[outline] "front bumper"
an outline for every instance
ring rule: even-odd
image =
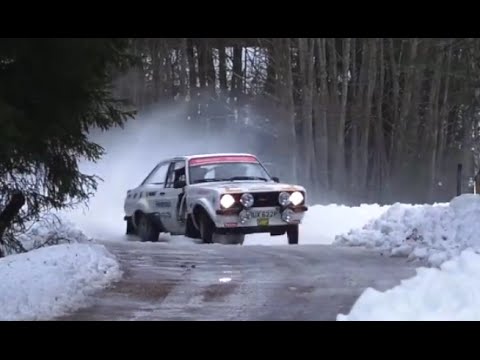
[[[250,213],[250,217],[242,222],[240,215],[240,210],[217,210],[216,215],[215,224],[219,232],[225,231],[229,233],[248,233],[271,232],[276,229],[280,232],[284,232],[289,225],[295,225],[300,224],[303,219],[305,212],[309,209],[305,206],[300,206],[295,208],[268,207],[260,208],[253,208],[246,210],[242,210]],[[290,211],[290,217],[288,222],[282,219],[282,213],[286,210]]]

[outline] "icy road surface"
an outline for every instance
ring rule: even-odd
[[[58,320],[335,320],[338,313],[348,313],[360,294],[368,287],[383,291],[399,284],[400,280],[412,277],[418,264],[410,263],[401,258],[387,258],[366,249],[320,245],[276,246],[237,246],[190,244],[141,243],[132,239],[104,242],[109,250],[117,256],[124,272],[122,280],[109,289],[99,293],[94,297],[92,305]]]

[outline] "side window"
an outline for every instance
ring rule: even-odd
[[[169,170],[165,187],[168,188],[173,188],[175,182],[181,180],[185,181],[186,180],[185,171],[185,161],[176,161],[178,162],[171,163]]]
[[[164,184],[169,166],[170,163],[164,163],[154,170],[147,178],[144,182],[143,184],[162,185]]]

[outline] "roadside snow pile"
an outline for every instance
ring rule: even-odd
[[[348,315],[338,314],[337,321],[458,321],[480,321],[480,256],[471,250],[465,250],[457,257],[442,264],[440,270],[436,268],[419,268],[415,277],[404,281],[398,286],[383,293],[370,288],[365,291],[356,302]]]
[[[352,229],[361,227],[367,223],[383,214],[390,207],[376,204],[363,204],[357,207],[350,207],[342,205],[332,204],[328,205],[316,205],[310,206],[306,214],[300,229],[300,244],[330,244],[334,242],[336,235],[344,233]],[[286,236],[271,237],[270,234],[255,234],[246,237],[244,245],[283,245],[287,244]]]
[[[71,222],[63,219],[54,219],[53,217],[36,223],[23,234],[19,235],[18,239],[27,250],[32,250],[44,246],[71,243],[90,243],[94,240],[88,237]]]
[[[330,243],[334,241],[336,235],[346,232],[352,229],[361,227],[370,221],[381,216],[384,212],[388,210],[389,206],[381,206],[377,204],[364,204],[354,207],[350,207],[342,205],[330,204],[332,205],[319,205],[311,206],[305,215],[302,227],[302,237],[304,236],[308,239],[310,243],[315,243],[314,239],[320,234],[331,239]]]
[[[412,259],[425,259],[430,265],[437,266],[469,247],[480,248],[480,196],[472,194],[465,194],[453,199],[449,204],[421,205],[411,205],[397,204],[393,205],[379,218],[370,222],[361,229],[355,229],[345,234],[336,237],[335,244],[353,246],[365,246],[371,248],[376,248],[393,256],[403,256]]]
[[[105,287],[122,276],[119,265],[115,259],[106,249],[103,245],[71,244],[64,244],[42,248],[26,253],[8,256],[0,260],[0,321],[11,320],[44,320],[51,319],[86,305],[87,297],[95,291]]]

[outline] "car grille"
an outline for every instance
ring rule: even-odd
[[[254,198],[254,207],[268,207],[279,206],[278,199],[280,192],[263,192],[261,193],[252,193],[252,194]]]

